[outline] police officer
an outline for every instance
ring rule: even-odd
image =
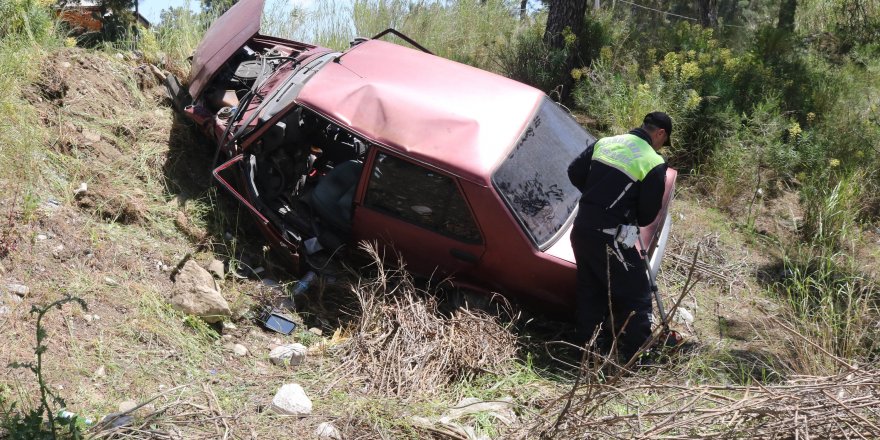
[[[609,325],[604,324],[610,312],[616,332],[623,330],[618,342],[621,355],[628,361],[651,335],[652,300],[650,286],[641,257],[634,246],[637,239],[637,226],[646,226],[654,220],[661,208],[665,187],[665,175],[667,167],[664,160],[657,152],[663,145],[670,145],[672,119],[664,112],[652,112],[645,116],[642,126],[621,135],[603,138],[590,145],[568,167],[570,181],[583,193],[579,202],[579,211],[571,233],[571,240],[577,266],[577,335],[580,342],[588,341],[601,324],[603,330],[599,340],[607,344],[611,335]]]

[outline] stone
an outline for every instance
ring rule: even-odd
[[[61,63],[61,67],[65,69],[67,69],[71,67],[71,63],[66,61],[65,61]]]
[[[456,406],[451,408],[439,418],[440,422],[445,424],[469,415],[480,413],[485,413],[496,418],[508,426],[516,422],[517,418],[513,410],[513,399],[510,397],[505,397],[497,400],[489,401],[485,401],[472,397],[462,399]]]
[[[135,409],[138,405],[139,404],[135,401],[131,400],[128,400],[121,402],[118,407],[118,412],[123,413],[127,413]]]
[[[315,436],[323,440],[341,440],[342,436],[338,429],[330,422],[322,422],[318,426],[314,432]]]
[[[106,376],[106,373],[105,366],[101,365],[96,370],[93,376],[96,378],[102,378]]]
[[[313,334],[318,336],[322,336],[323,335],[323,331],[319,328],[315,327],[311,327],[313,328],[309,328],[308,331]]]
[[[109,277],[104,277],[104,281],[107,285],[112,286],[118,286],[118,282],[114,279]]]
[[[689,325],[694,323],[694,317],[692,313],[683,307],[679,307],[676,311],[674,315],[674,321],[684,324]]]
[[[297,343],[283,345],[272,349],[269,355],[270,360],[273,364],[281,366],[295,366],[301,364],[305,358],[308,350],[304,345]]]
[[[81,182],[79,186],[75,191],[74,189],[74,196],[76,197],[80,197],[84,196],[87,192],[88,191],[88,187],[87,183],[83,182]]]
[[[100,133],[95,132],[90,130],[84,129],[82,133],[83,136],[87,142],[91,143],[95,143],[100,142],[102,138]]]
[[[221,295],[216,281],[211,274],[192,260],[188,260],[176,276],[171,301],[172,307],[183,312],[197,316],[209,323],[219,322],[232,314],[228,303]]]
[[[20,304],[23,300],[19,295],[0,293],[0,303],[3,303],[15,305]]]
[[[209,264],[207,268],[208,272],[209,272],[217,279],[221,280],[225,278],[225,271],[224,264],[222,261],[214,259]]]
[[[242,357],[247,355],[248,353],[248,349],[243,345],[238,343],[233,345],[232,350],[235,355],[238,356]]]
[[[39,234],[36,236],[36,240],[38,241],[42,241],[48,239],[48,236],[45,234]]]
[[[14,283],[10,283],[6,285],[8,290],[9,291],[21,297],[25,297],[29,292],[29,287],[23,284]]]
[[[94,320],[94,316],[90,314],[87,314],[83,316],[83,317],[86,322],[90,323]]]
[[[306,394],[302,387],[297,383],[283,385],[276,393],[272,400],[271,408],[276,412],[283,415],[305,416],[310,414],[312,410],[312,402]]]

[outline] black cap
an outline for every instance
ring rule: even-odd
[[[667,146],[671,145],[672,121],[669,115],[663,112],[651,112],[644,117],[643,124],[665,129],[665,130],[668,135],[667,139],[664,145]]]

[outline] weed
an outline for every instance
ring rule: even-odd
[[[78,304],[84,311],[88,310],[86,303],[80,298],[69,295],[44,307],[34,305],[31,310],[31,314],[36,314],[36,346],[34,350],[36,361],[20,363],[16,362],[9,364],[13,368],[26,368],[35,374],[40,394],[39,407],[30,410],[23,414],[17,411],[13,402],[8,409],[3,409],[0,399],[0,409],[4,413],[0,425],[7,433],[10,439],[53,439],[61,438],[84,439],[83,428],[78,422],[76,417],[71,417],[55,410],[60,411],[66,409],[66,404],[62,398],[51,391],[45,381],[43,374],[43,356],[48,350],[48,346],[44,344],[48,335],[42,323],[43,316],[54,308],[61,309],[63,305],[72,302]]]

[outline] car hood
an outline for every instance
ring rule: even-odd
[[[190,81],[189,92],[192,97],[197,98],[207,84],[228,59],[234,55],[248,40],[259,32],[264,0],[241,0],[214,22],[207,32],[194,53]]]

